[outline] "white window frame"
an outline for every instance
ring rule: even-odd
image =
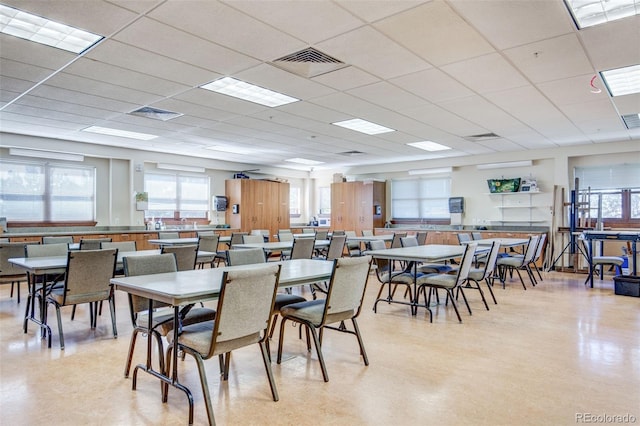
[[[210,190],[211,184],[210,177],[205,175],[198,175],[182,173],[170,173],[146,172],[144,178],[144,187],[149,197],[149,201],[148,208],[145,212],[145,219],[154,218],[173,219],[177,220],[186,219],[207,219],[210,205]],[[154,194],[150,189],[148,178],[151,180],[154,176],[166,179],[172,179],[175,186],[175,198],[164,198],[166,204],[172,205],[172,209],[155,208],[154,204],[158,204],[161,198],[158,194]],[[206,181],[206,189],[202,191],[205,195],[204,198],[188,200],[182,196],[182,190],[184,182],[189,179],[193,179]],[[202,203],[202,209],[188,209],[183,206],[189,201]],[[202,215],[192,214],[195,212],[202,212]]]

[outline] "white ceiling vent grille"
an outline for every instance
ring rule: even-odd
[[[486,134],[482,134],[472,135],[464,137],[466,140],[474,142],[479,142],[497,139],[501,138],[500,136],[494,133],[484,133]]]
[[[167,121],[181,116],[184,114],[175,112],[148,107],[143,107],[129,113],[129,114],[163,121]]]
[[[636,128],[640,128],[640,114],[631,114],[627,115],[622,115],[622,118],[625,124],[628,129]]]
[[[324,53],[316,49],[310,47],[282,57],[273,61],[272,64],[280,68],[293,73],[299,75],[309,78],[328,73],[348,66],[347,64]]]

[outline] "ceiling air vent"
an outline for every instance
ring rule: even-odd
[[[482,134],[472,135],[464,137],[464,139],[474,142],[479,142],[497,139],[501,138],[500,137],[500,136],[494,133],[484,133],[486,134]]]
[[[163,121],[167,121],[181,116],[184,114],[175,112],[148,107],[143,107],[129,113],[129,114]]]
[[[352,151],[348,151],[339,153],[340,155],[351,156],[364,155],[365,153],[360,151],[354,150]]]
[[[622,115],[622,118],[625,124],[628,129],[636,128],[640,128],[640,114],[631,114],[627,115]]]
[[[280,68],[298,75],[309,78],[334,71],[348,66],[347,64],[324,53],[316,49],[310,47],[282,57],[273,61],[272,64]]]

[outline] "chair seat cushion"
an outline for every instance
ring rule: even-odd
[[[442,288],[455,288],[457,280],[457,275],[445,274],[429,274],[418,278],[417,283],[419,285],[427,285]]]
[[[393,283],[412,284],[414,280],[413,274],[403,272],[403,273],[392,274],[391,278],[391,282]],[[379,281],[384,284],[389,282],[389,276],[388,272],[384,272],[386,273],[381,273],[378,277]]]
[[[281,308],[289,304],[305,302],[306,300],[304,297],[297,295],[285,293],[277,293],[274,305],[273,312],[276,313],[280,312]]]
[[[79,294],[75,296],[67,296],[66,300],[64,300],[64,286],[60,287],[54,287],[48,295],[48,298],[54,301],[59,305],[63,305],[63,301],[67,306],[70,305],[79,304],[99,301],[108,299],[111,292],[110,288],[105,290],[93,293]]]
[[[523,258],[511,257],[503,257],[497,259],[497,265],[501,265],[513,267],[518,267],[522,266],[523,260]]]
[[[612,256],[594,256],[593,259],[593,263],[594,265],[605,264],[611,264],[615,265],[620,266],[624,263],[624,259],[620,257]]]
[[[423,273],[446,273],[451,271],[454,269],[449,265],[443,264],[439,264],[435,263],[437,264],[424,264],[418,267],[418,270]]]
[[[287,305],[280,310],[282,316],[290,319],[299,320],[310,323],[317,327],[321,324],[323,314],[325,307],[325,299],[318,299]],[[348,311],[333,313],[329,314],[326,319],[325,324],[329,324],[340,321],[352,318],[355,313],[352,309]]]
[[[166,336],[173,330],[173,308],[163,308],[154,312],[152,325],[161,335]],[[217,312],[213,309],[207,308],[192,308],[182,321],[183,326],[189,325],[202,322],[214,320]],[[139,313],[136,319],[137,325],[142,328],[147,328],[148,322],[148,315],[145,311],[144,313]]]
[[[484,275],[485,271],[484,268],[471,268],[469,272],[468,277],[469,278],[476,281],[480,281],[480,280],[484,279]]]
[[[203,357],[208,354],[213,336],[214,321],[207,321],[190,325],[183,327],[182,332],[178,339],[179,343],[189,347],[200,353]],[[213,355],[223,354],[233,350],[250,344],[259,342],[261,338],[260,333],[255,333],[250,335],[226,341],[222,339],[225,337],[220,335],[217,340]],[[173,338],[173,333],[169,333],[167,336],[169,343],[172,344]]]

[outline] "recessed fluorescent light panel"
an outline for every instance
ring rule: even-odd
[[[332,124],[352,130],[371,135],[386,133],[395,131],[395,130],[361,119],[352,119],[344,121],[332,123]]]
[[[600,73],[612,97],[613,96],[619,96],[637,93],[640,93],[640,65],[634,65],[632,66],[604,71]]]
[[[117,129],[107,128],[96,126],[92,126],[81,130],[87,132],[99,134],[129,138],[139,140],[151,140],[156,138],[159,136],[149,134],[127,131]]]
[[[53,21],[10,7],[0,5],[0,32],[17,37],[50,46],[62,49],[77,54],[82,52],[104,38],[98,35]]]
[[[637,0],[564,0],[567,6],[571,12],[577,24],[580,29],[605,23],[635,15],[639,13],[640,9],[640,2]]]
[[[308,165],[314,165],[323,164],[324,162],[313,160],[301,158],[292,158],[288,159],[283,160],[285,161],[299,164]]]
[[[407,143],[407,145],[424,150],[429,151],[439,151],[452,149],[450,147],[436,143],[437,142],[427,141],[420,141],[422,142]]]
[[[270,107],[275,107],[299,101],[299,99],[288,96],[271,90],[229,77],[225,77],[201,86],[201,88],[234,97],[263,105]]]

